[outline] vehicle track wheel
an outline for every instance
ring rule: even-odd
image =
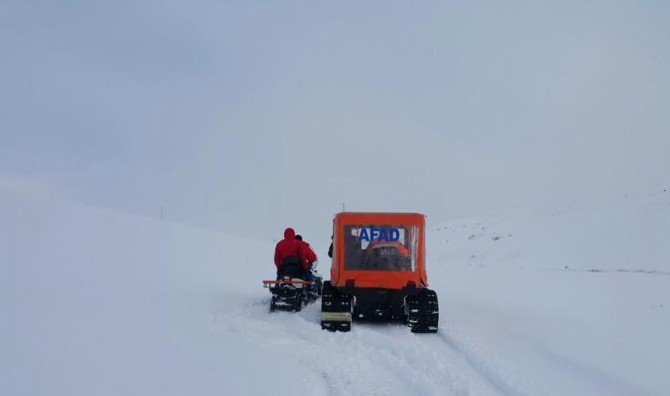
[[[407,296],[405,301],[407,312],[407,324],[413,333],[434,333],[438,331],[439,315],[439,307],[437,295],[433,290],[428,289],[424,289],[414,296]]]

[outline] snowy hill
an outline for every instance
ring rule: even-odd
[[[283,394],[336,395],[354,394],[489,395],[594,395],[667,394],[670,381],[665,373],[670,349],[666,334],[670,333],[670,198],[666,195],[594,209],[556,213],[512,213],[461,219],[433,226],[428,235],[428,278],[441,299],[441,331],[436,335],[414,335],[401,325],[355,324],[351,334],[329,333],[319,329],[319,306],[310,306],[298,314],[268,314],[269,295],[259,281],[272,276],[272,241],[251,241],[215,232],[109,210],[0,193],[0,395],[49,395]],[[321,262],[321,271],[327,273],[328,263]]]
[[[442,333],[451,340],[454,347],[470,358],[480,369],[506,386],[504,394],[569,394],[668,394],[670,382],[665,374],[670,348],[667,338],[670,325],[670,193],[632,201],[626,199],[606,207],[560,212],[533,212],[501,214],[456,220],[433,228],[429,241],[429,252],[435,264],[432,269],[433,288],[442,291],[441,309],[447,311],[446,328]]]
[[[218,334],[211,330],[211,312],[219,305],[246,306],[259,299],[258,280],[263,273],[260,263],[268,257],[269,245],[127,214],[69,204],[21,199],[2,194],[0,204],[0,351],[0,395],[21,395],[220,394],[222,389],[252,389],[258,392],[271,391],[274,376],[292,375],[278,358],[236,333]],[[265,373],[267,381],[253,381],[258,370]],[[299,389],[287,384],[287,392]]]

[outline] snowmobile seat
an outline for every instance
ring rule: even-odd
[[[278,279],[285,276],[289,276],[291,278],[305,279],[305,271],[301,265],[299,257],[287,257],[284,261],[283,265],[278,271]]]

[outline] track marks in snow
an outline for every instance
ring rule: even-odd
[[[459,344],[452,339],[444,331],[440,331],[438,335],[443,342],[450,348],[457,352],[468,364],[471,368],[480,374],[482,378],[501,394],[509,396],[525,396],[525,394],[512,388],[496,375],[493,372],[486,364],[474,354],[468,351],[464,346]]]
[[[406,326],[395,324],[355,323],[350,333],[331,333],[320,329],[320,302],[308,306],[298,313],[268,312],[269,298],[253,298],[245,303],[223,307],[210,313],[210,324],[214,331],[239,333],[249,340],[270,350],[272,354],[285,356],[286,364],[294,364],[296,368],[296,377],[304,381],[309,394],[320,395],[370,394],[375,395],[460,395],[464,396],[487,395],[519,395],[487,372],[482,366],[467,356],[440,334],[412,334]]]

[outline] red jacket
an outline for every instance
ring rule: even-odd
[[[301,241],[303,245],[303,248],[305,252],[306,262],[307,260],[307,267],[311,266],[312,264],[318,260],[317,256],[308,243],[304,241]]]
[[[288,257],[294,256],[300,258],[301,265],[304,269],[308,269],[307,262],[307,254],[302,241],[295,239],[295,231],[291,228],[287,228],[284,232],[284,239],[278,242],[275,249],[274,262],[278,270],[283,266],[284,260]]]

